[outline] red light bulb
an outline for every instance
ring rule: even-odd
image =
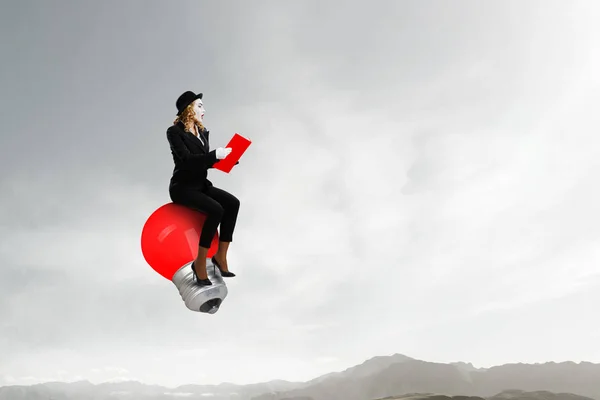
[[[171,281],[175,273],[187,263],[193,261],[197,257],[198,251],[199,239],[206,216],[202,213],[174,203],[167,203],[153,212],[147,220],[143,228],[141,238],[141,246],[143,255],[148,264],[158,273],[167,279]],[[216,253],[218,246],[218,236],[216,232],[206,257],[211,258]]]

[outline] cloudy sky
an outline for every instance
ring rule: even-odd
[[[371,5],[357,1],[103,1],[2,1],[0,16],[1,85],[0,182],[0,385],[52,381],[133,379],[172,386],[186,383],[255,382],[274,379],[303,380],[357,364],[372,356],[399,353],[429,361],[468,361],[479,367],[511,362],[600,361],[600,319],[596,318],[600,295],[600,137],[600,72],[600,5],[595,1],[378,1]],[[227,281],[230,293],[217,315],[189,312],[174,286],[147,266],[139,246],[142,225],[154,210],[167,202],[172,160],[165,134],[175,115],[175,99],[185,90],[203,91],[212,147],[224,145],[235,131],[253,139],[253,144],[232,174],[210,171],[212,183],[237,195],[242,205],[228,263],[238,277]]]

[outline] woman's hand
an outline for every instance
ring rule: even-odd
[[[219,159],[223,159],[228,155],[231,153],[232,149],[230,148],[223,148],[221,147],[216,149],[216,158]]]

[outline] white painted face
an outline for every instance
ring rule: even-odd
[[[203,118],[205,113],[205,110],[201,99],[198,99],[194,101],[194,103],[193,108],[195,112],[197,119],[201,122],[203,122]]]

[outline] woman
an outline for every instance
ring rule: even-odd
[[[234,230],[240,205],[239,200],[231,194],[214,186],[207,178],[208,171],[218,159],[223,159],[231,152],[230,148],[218,148],[209,152],[209,132],[203,125],[204,109],[202,101],[202,93],[196,94],[191,91],[186,91],[176,100],[177,117],[167,131],[167,135],[175,165],[169,187],[169,193],[173,203],[180,204],[201,212],[206,215],[199,241],[198,256],[191,266],[197,282],[203,286],[212,284],[207,275],[206,266],[207,253],[220,222],[219,246],[217,253],[212,258],[212,262],[220,270],[222,277],[232,277],[236,275],[228,270],[227,253]]]

